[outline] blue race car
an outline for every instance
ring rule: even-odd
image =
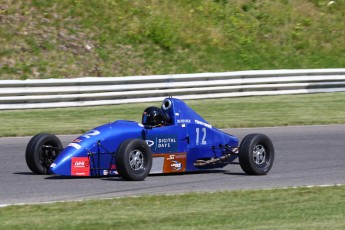
[[[249,134],[241,141],[240,145],[237,137],[226,133],[214,127],[205,120],[181,100],[174,98],[167,98],[163,100],[161,108],[149,107],[145,110],[142,116],[142,123],[124,120],[120,120],[97,127],[79,137],[63,148],[61,141],[55,135],[44,133],[38,134],[32,137],[26,148],[26,162],[31,171],[37,174],[51,174],[65,176],[103,176],[120,175],[123,179],[136,181],[143,180],[150,173],[177,173],[198,171],[208,169],[221,168],[233,162],[238,156],[240,165],[244,172],[251,175],[263,175],[268,173],[273,165],[274,157],[274,148],[270,139],[265,134]]]

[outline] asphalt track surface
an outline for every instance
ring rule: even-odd
[[[345,125],[328,125],[326,126],[311,126],[289,127],[229,129],[225,131],[238,136],[241,140],[248,133],[264,133],[271,137],[275,147],[275,161],[272,169],[268,175],[262,176],[249,176],[243,173],[239,165],[229,165],[222,169],[199,173],[168,175],[152,175],[139,182],[131,182],[125,181],[118,177],[84,178],[71,178],[42,175],[34,175],[27,167],[25,161],[25,149],[30,137],[0,138],[0,206],[11,204],[48,202],[104,198],[161,194],[173,194],[191,192],[202,192],[232,190],[278,188],[284,187],[345,184]],[[60,136],[65,146],[69,141],[73,140],[75,136]]]

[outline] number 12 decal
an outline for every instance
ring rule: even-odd
[[[206,128],[202,128],[202,132],[201,145],[205,145],[207,144],[206,141]],[[200,141],[199,143],[200,137],[200,128],[196,128],[196,145],[199,145]]]

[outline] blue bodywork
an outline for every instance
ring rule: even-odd
[[[222,167],[236,159],[237,155],[233,154],[228,160],[202,166],[196,166],[195,163],[199,160],[207,160],[215,158],[219,158],[226,154],[230,149],[238,147],[238,138],[215,128],[182,101],[175,98],[165,98],[162,103],[162,110],[169,119],[169,124],[162,127],[146,127],[140,123],[132,121],[120,120],[97,127],[82,135],[69,144],[59,155],[51,166],[50,170],[52,174],[68,176],[100,176],[117,174],[116,169],[115,155],[121,143],[128,139],[144,139],[152,151],[153,165],[150,173],[163,173],[197,171],[202,169],[217,168]]]

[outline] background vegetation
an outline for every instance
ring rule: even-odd
[[[345,109],[344,104],[345,92],[340,93],[333,93],[298,95],[291,95],[252,97],[232,98],[201,100],[190,100],[186,102],[211,124],[216,127],[223,128],[277,126],[335,124],[345,124]],[[0,127],[0,137],[11,136],[30,136],[41,132],[45,132],[57,134],[80,134],[100,125],[117,120],[132,120],[141,122],[142,113],[146,107],[154,105],[160,107],[160,102],[106,106],[71,108],[47,109],[0,111],[0,115],[2,124]]]
[[[2,0],[0,8],[0,79],[55,78],[93,76],[116,76],[210,72],[256,69],[309,68],[345,67],[344,29],[345,13],[345,0],[328,1],[324,0],[230,0],[176,0],[172,1],[158,0],[66,0],[52,1],[30,0],[21,1],[11,0]]]
[[[264,190],[259,190],[207,193],[191,193],[179,195],[162,195],[101,200],[78,202],[68,202],[38,205],[13,206],[0,208],[0,229],[135,229],[251,229],[279,229],[283,230],[290,229],[345,229],[345,223],[345,194],[344,196],[345,186],[333,186],[331,187],[299,188]]]

